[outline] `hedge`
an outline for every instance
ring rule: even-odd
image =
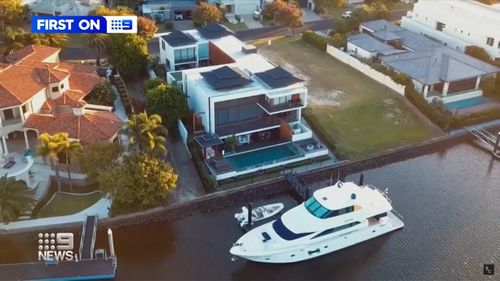
[[[444,113],[440,111],[436,108],[429,104],[427,100],[418,93],[414,88],[413,83],[406,84],[405,91],[405,97],[426,116],[434,123],[441,128],[445,130],[449,129],[452,122],[452,116]]]
[[[204,188],[207,193],[215,192],[217,189],[217,182],[216,182],[201,156],[201,152],[199,148],[191,138],[188,142],[188,146],[199,175]]]
[[[324,52],[326,52],[328,41],[328,39],[315,33],[315,32],[311,30],[307,30],[303,32],[302,36],[302,40],[320,50]]]

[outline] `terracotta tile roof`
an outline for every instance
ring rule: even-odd
[[[57,105],[68,105],[74,108],[81,107],[85,105],[86,105],[86,103],[83,99],[86,95],[78,91],[68,90],[58,98],[54,100],[48,100],[47,102],[50,107],[49,111]]]
[[[41,62],[51,56],[57,53],[62,49],[58,48],[52,47],[37,45],[29,45],[9,55],[4,58],[6,62],[15,63],[19,63],[23,61],[32,61]]]
[[[71,89],[80,91],[86,95],[99,83],[102,81],[102,78],[97,75],[95,66],[69,63],[64,62],[57,65],[56,69],[69,72],[70,76],[69,80]]]
[[[13,65],[0,73],[0,83],[13,95],[17,97],[18,101],[17,105],[20,105],[30,99],[37,93],[48,86],[44,80],[48,80],[48,72],[42,73],[35,68]],[[15,105],[6,103],[4,97],[4,93],[0,97],[0,108]],[[45,73],[46,77],[43,77]]]
[[[18,105],[22,103],[20,99],[15,95],[13,94],[0,82],[0,96],[1,98],[0,103],[0,107],[8,107]]]
[[[83,116],[77,116],[72,113],[60,113],[53,115],[34,114],[30,115],[25,124],[25,128],[38,129],[41,133],[45,132],[52,134],[59,132],[68,132],[70,138],[79,139],[82,144],[88,144],[103,141],[108,141],[115,137],[121,128],[122,122],[114,113],[105,111],[95,111],[87,110]]]

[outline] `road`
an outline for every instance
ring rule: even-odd
[[[250,29],[238,31],[234,32],[236,37],[243,41],[249,41],[262,38],[267,38],[280,36],[284,36],[290,34],[287,28],[279,26],[269,26],[271,27],[266,27],[254,29]],[[331,19],[324,19],[326,20],[321,20],[305,23],[304,27],[296,29],[295,33],[299,33],[305,30],[310,29],[315,31],[331,29],[334,21]],[[154,41],[149,42],[148,47],[149,53],[153,55],[153,56],[159,53],[159,46],[157,40],[152,40]]]

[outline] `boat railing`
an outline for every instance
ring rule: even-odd
[[[394,209],[392,209],[392,213],[400,219],[402,220],[405,218],[403,216]]]
[[[372,185],[369,184],[365,185],[374,190],[376,190],[384,196],[384,198],[386,198],[391,205],[392,203],[392,202],[390,198],[388,197],[387,192],[383,191],[376,187]]]

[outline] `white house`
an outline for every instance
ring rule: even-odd
[[[188,98],[189,107],[194,113],[193,135],[196,142],[203,151],[207,166],[217,180],[233,177],[328,154],[328,150],[313,137],[312,132],[302,121],[302,109],[306,107],[308,91],[304,81],[283,68],[273,64],[257,53],[257,49],[242,42],[231,34],[224,32],[221,28],[218,37],[211,26],[208,31],[204,28],[184,32],[203,44],[208,43],[208,56],[205,67],[196,67],[168,73],[169,81],[176,81]],[[233,137],[238,142],[235,151],[228,146]],[[167,48],[178,49],[167,44],[165,53],[171,53]]]
[[[351,45],[348,50],[358,49],[353,55],[365,58],[372,58],[376,56],[381,63],[397,72],[405,73],[411,78],[416,89],[425,98],[429,101],[436,99],[449,103],[482,96],[483,93],[479,86],[482,79],[496,74],[500,69],[494,66],[441,44],[425,36],[412,32],[385,20],[375,20],[361,23],[359,28],[360,34],[349,36],[348,41]]]
[[[228,14],[241,15],[246,15],[253,14],[253,12],[261,9],[261,0],[210,0],[207,2],[211,3],[221,5],[226,7],[227,11]]]
[[[401,19],[401,26],[416,33],[428,36],[439,41],[446,46],[459,50],[463,52],[466,46],[475,45],[483,48],[490,55],[492,59],[500,60],[500,3],[489,5],[484,4],[477,1],[467,0],[419,0],[415,5],[413,11],[409,11],[406,16]]]

